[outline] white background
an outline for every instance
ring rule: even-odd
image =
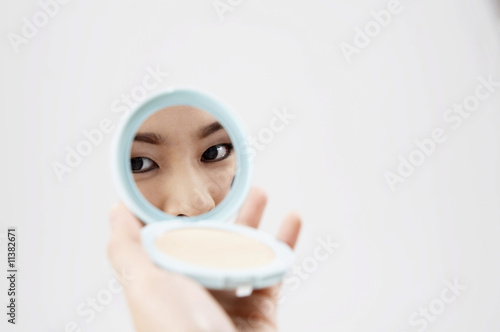
[[[352,44],[356,31],[373,19],[369,12],[386,9],[389,1],[280,1],[246,0],[220,18],[210,0],[171,1],[147,0],[70,1],[15,53],[7,34],[21,34],[24,16],[29,20],[41,9],[37,1],[3,1],[4,9],[0,11],[1,93],[2,193],[0,234],[10,225],[18,226],[19,298],[18,325],[8,331],[64,331],[67,323],[73,321],[84,331],[133,331],[123,294],[117,295],[87,324],[75,309],[106,288],[113,277],[106,255],[109,207],[117,201],[109,170],[110,133],[60,182],[53,170],[53,162],[65,163],[66,147],[73,148],[86,139],[82,131],[98,128],[100,120],[108,117],[116,125],[118,117],[111,109],[112,102],[141,83],[148,66],[170,73],[158,89],[182,85],[196,86],[222,97],[239,113],[254,136],[270,125],[274,109],[286,109],[296,117],[257,156],[254,183],[268,190],[269,202],[262,224],[263,231],[275,232],[288,210],[298,210],[305,222],[296,252],[298,266],[312,259],[317,240],[329,237],[340,244],[326,261],[319,263],[279,309],[280,331],[418,331],[409,322],[410,315],[439,298],[446,285],[443,280],[455,281],[467,287],[428,327],[427,331],[500,331],[500,113],[500,87],[455,129],[442,119],[446,110],[473,94],[480,76],[500,82],[500,3],[492,0],[401,0],[402,11],[363,49],[348,62],[340,47],[341,42]],[[398,155],[407,158],[416,148],[414,141],[429,138],[433,129],[442,127],[448,138],[392,192],[383,175],[388,171],[397,173]],[[5,277],[1,277],[0,288],[2,308],[7,301]],[[0,329],[6,330],[5,309],[1,309]],[[1,252],[5,253],[5,238],[1,238]],[[0,254],[4,269],[6,254]]]

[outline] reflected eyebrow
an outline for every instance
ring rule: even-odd
[[[134,142],[140,142],[152,144],[157,145],[161,144],[165,144],[166,140],[160,135],[158,135],[154,133],[137,133],[135,137],[134,138]]]
[[[217,121],[210,124],[208,125],[199,129],[198,133],[198,137],[201,139],[205,138],[214,133],[220,130],[222,130],[224,129],[222,125],[218,122]]]

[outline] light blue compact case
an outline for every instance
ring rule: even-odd
[[[248,135],[242,123],[226,103],[214,96],[193,88],[179,88],[161,92],[149,98],[123,117],[116,131],[112,145],[111,159],[112,175],[120,198],[135,215],[146,224],[141,233],[142,243],[152,260],[165,270],[189,276],[209,289],[237,289],[241,288],[256,289],[265,288],[280,282],[293,264],[293,252],[288,246],[268,234],[252,228],[232,223],[246,198],[250,188],[253,168],[251,148],[248,143]],[[130,160],[130,153],[135,134],[143,122],[154,113],[167,107],[185,105],[209,112],[224,127],[232,142],[236,156],[236,172],[231,189],[223,201],[210,211],[201,215],[190,217],[180,217],[167,214],[150,204],[139,191],[133,179]],[[215,229],[238,234],[260,241],[274,252],[274,259],[269,263],[257,267],[241,269],[219,269],[195,265],[169,256],[156,247],[155,240],[161,235],[171,231],[191,228],[204,228]]]

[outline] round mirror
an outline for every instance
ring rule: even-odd
[[[234,112],[220,99],[199,90],[186,88],[166,91],[150,98],[128,114],[119,125],[113,142],[112,173],[120,197],[136,216],[146,223],[183,218],[182,221],[230,221],[242,204],[250,188],[252,169],[251,156],[246,131]]]
[[[130,162],[131,170],[136,186],[148,202],[158,209],[170,215],[189,217],[197,216],[209,212],[222,202],[229,192],[235,176],[236,168],[236,159],[233,145],[228,133],[215,117],[209,113],[191,106],[183,105],[177,105],[164,108],[150,115],[141,125],[134,136],[130,153]]]

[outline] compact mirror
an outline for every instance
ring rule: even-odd
[[[117,129],[112,146],[111,166],[115,185],[121,200],[140,220],[147,224],[141,231],[142,244],[153,261],[159,266],[167,270],[189,276],[208,288],[245,290],[269,287],[281,281],[293,263],[293,253],[288,246],[269,235],[250,227],[232,223],[247,196],[251,184],[252,166],[252,150],[244,127],[234,112],[221,100],[207,93],[188,88],[164,91],[148,99],[124,117]]]
[[[212,210],[223,201],[229,193],[235,177],[237,163],[233,143],[228,133],[218,120],[208,112],[188,105],[175,105],[158,110],[149,116],[140,126],[134,136],[130,153],[130,168],[135,183],[139,191],[150,204],[169,215],[188,217],[199,216]]]
[[[226,103],[216,97],[193,88],[182,88],[162,92],[150,98],[125,116],[118,127],[112,146],[112,174],[120,197],[136,216],[147,224],[162,221],[176,221],[181,218],[186,221],[200,221],[229,222],[236,214],[249,191],[253,167],[250,156],[246,130],[239,119]]]

